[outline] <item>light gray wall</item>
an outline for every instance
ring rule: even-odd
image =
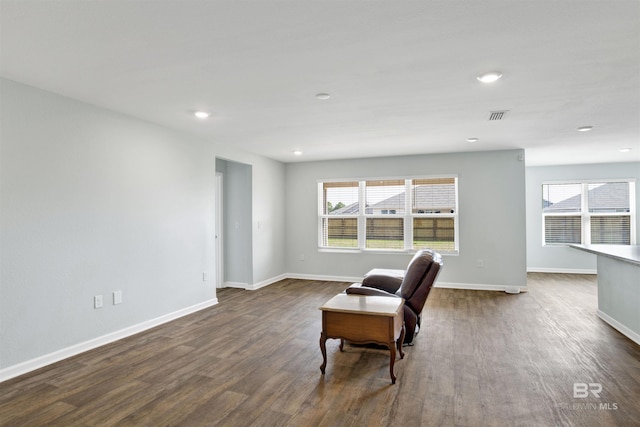
[[[636,162],[622,163],[578,165],[526,167],[527,209],[527,267],[529,271],[592,273],[596,271],[596,256],[567,247],[542,245],[542,183],[548,181],[582,180],[603,179],[627,179],[631,178],[640,179],[640,163]],[[639,225],[640,183],[636,184],[636,224]],[[640,228],[636,227],[636,242],[640,244]]]
[[[346,160],[286,164],[287,271],[298,274],[358,277],[375,267],[390,268],[405,268],[410,258],[407,254],[337,253],[318,251],[317,181],[323,179],[386,177],[420,175],[457,174],[459,178],[460,240],[460,252],[458,256],[445,256],[445,265],[439,281],[451,283],[512,286],[526,286],[525,197],[525,168],[520,156],[524,155],[522,150],[502,151]],[[477,260],[483,260],[484,268],[477,268]],[[304,261],[299,260],[304,253]]]
[[[253,195],[252,199],[253,221],[253,283],[258,284],[269,281],[286,273],[285,254],[285,238],[287,226],[283,210],[285,205],[285,164],[265,158],[257,158],[252,164],[252,179]]]
[[[1,195],[0,367],[5,367],[204,302],[215,298],[215,280],[202,281],[203,272],[214,278],[213,214],[215,166],[213,152],[203,141],[154,125],[6,80],[1,80]],[[112,305],[111,292],[122,289],[124,303]],[[93,309],[93,295],[104,294],[104,308]]]
[[[266,281],[285,273],[284,254],[285,219],[282,210],[284,205],[285,169],[282,163],[222,146],[129,117],[7,80],[0,79],[0,311],[0,370],[121,330],[215,299],[215,250],[214,243],[215,157],[219,156],[249,165],[250,199],[247,222],[252,245],[242,255],[252,260],[246,268],[252,282]],[[113,306],[111,292],[122,289],[124,303]],[[104,308],[93,309],[93,295],[104,295]],[[202,281],[204,271],[210,280]]]

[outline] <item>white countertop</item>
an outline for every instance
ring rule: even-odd
[[[572,244],[570,247],[598,255],[606,256],[611,258],[638,265],[640,265],[640,245],[605,245],[601,244],[589,245]]]

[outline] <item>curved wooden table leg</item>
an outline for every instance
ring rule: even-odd
[[[339,348],[341,352],[345,351],[343,350],[344,346],[344,339],[341,338],[340,340],[340,344]]]
[[[396,355],[396,347],[395,343],[391,342],[389,346],[389,349],[391,353],[390,358],[390,375],[392,383],[393,384],[395,384],[396,380],[396,376],[394,374],[394,366]]]
[[[404,324],[404,322],[401,330],[401,334],[400,337],[397,342],[397,347],[400,354],[400,358],[403,359],[404,357],[404,353],[402,348],[405,337],[405,332],[406,332]]]
[[[326,336],[324,332],[321,332],[320,343],[320,347],[323,357],[323,362],[321,366],[320,367],[321,372],[324,376],[325,373],[325,369],[327,364],[326,345],[326,340],[327,340]]]

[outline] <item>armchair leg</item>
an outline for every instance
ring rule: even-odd
[[[417,318],[415,334],[416,335],[418,334],[421,328],[421,324],[422,314],[420,313]]]

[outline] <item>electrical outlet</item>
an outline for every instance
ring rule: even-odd
[[[114,305],[121,304],[123,301],[122,295],[122,291],[118,290],[120,291],[114,291],[113,294],[113,303]]]
[[[300,261],[304,261],[305,260],[305,256],[304,254],[300,254],[299,259]]]
[[[102,308],[103,306],[103,296],[101,295],[98,295],[94,296],[94,308],[97,309]]]
[[[479,268],[483,268],[484,266],[483,260],[482,259],[478,259],[476,263],[476,267]]]

